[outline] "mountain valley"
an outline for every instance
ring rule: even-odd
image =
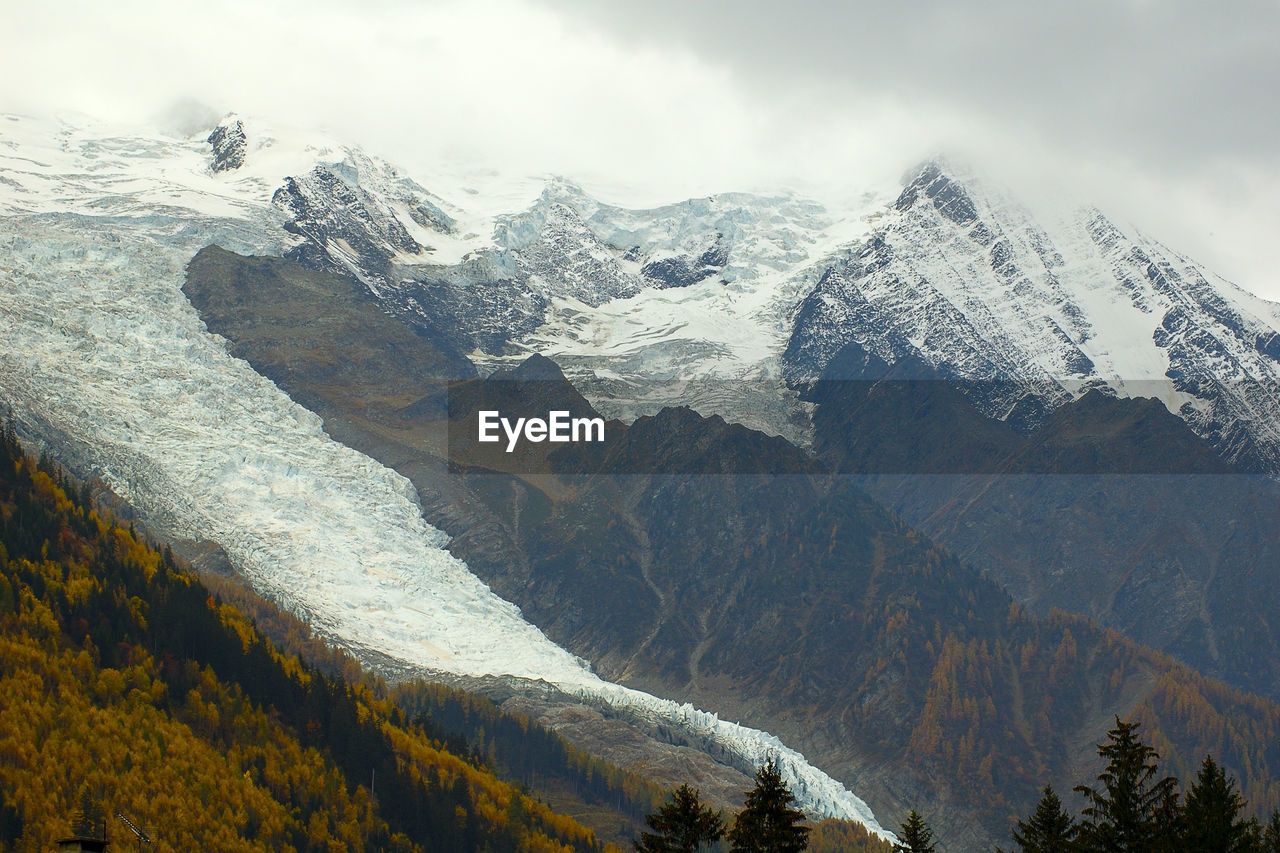
[[[1280,806],[1280,564],[1275,531],[1280,511],[1280,310],[1093,208],[1046,220],[941,157],[912,170],[894,192],[872,192],[838,211],[793,194],[728,193],[644,210],[608,204],[559,177],[526,190],[523,210],[461,204],[456,179],[420,183],[361,150],[231,117],[189,140],[9,117],[0,126],[0,311],[9,323],[0,363],[0,391],[24,437],[55,450],[78,475],[100,477],[181,548],[216,548],[255,589],[307,619],[316,632],[395,680],[427,676],[481,691],[638,773],[698,764],[696,778],[725,797],[768,754],[784,755],[789,780],[810,812],[858,819],[877,832],[914,807],[958,850],[998,843],[1045,783],[1092,777],[1093,746],[1117,717],[1138,717],[1180,777],[1213,751],[1260,813]],[[477,410],[543,416],[553,408],[609,421],[601,447],[534,445],[512,455],[470,439]]]

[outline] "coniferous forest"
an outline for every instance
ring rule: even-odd
[[[107,834],[126,850],[135,837],[116,812],[128,818],[163,850],[606,850],[593,830],[551,809],[519,784],[499,779],[472,745],[431,718],[428,711],[454,709],[466,702],[450,692],[406,687],[408,694],[432,697],[407,715],[376,680],[345,681],[277,648],[245,616],[133,530],[98,512],[87,486],[78,486],[49,459],[31,460],[7,425],[0,446],[0,850],[44,850],[79,824]],[[555,760],[517,768],[527,777],[586,776],[601,768],[543,731],[540,753]],[[643,813],[656,792],[616,771],[582,796],[611,796],[626,812]],[[518,725],[490,709],[486,714],[494,729]],[[100,817],[85,824],[86,810]]]
[[[486,698],[447,686],[416,681],[390,687],[311,634],[306,625],[235,582],[214,575],[202,582],[171,554],[96,504],[91,486],[74,481],[47,455],[37,461],[25,453],[10,424],[0,436],[0,851],[36,851],[71,833],[109,837],[117,850],[140,844],[126,820],[146,836],[152,849],[562,851],[620,849],[595,829],[549,806],[550,801],[613,827],[615,841],[631,837],[663,802],[664,792],[653,783],[594,758],[524,717],[505,713]],[[812,850],[887,850],[859,824],[827,820],[811,827]]]

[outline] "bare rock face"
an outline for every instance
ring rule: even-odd
[[[229,117],[216,127],[206,140],[212,146],[213,152],[211,170],[216,173],[231,171],[240,168],[245,161],[247,140],[243,121]]]

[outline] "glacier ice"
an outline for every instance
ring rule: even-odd
[[[582,661],[551,642],[445,549],[446,537],[423,520],[412,485],[402,477],[326,436],[320,420],[227,351],[226,341],[209,333],[181,292],[185,264],[196,250],[215,240],[238,251],[278,251],[283,240],[270,207],[225,193],[210,202],[198,188],[163,189],[173,170],[157,167],[153,179],[131,181],[129,194],[114,193],[102,176],[58,178],[54,168],[43,176],[24,175],[23,191],[2,200],[9,215],[0,217],[0,394],[24,429],[55,445],[74,469],[99,475],[153,524],[177,536],[216,541],[257,589],[306,617],[320,634],[354,650],[384,655],[423,670],[472,676],[503,675],[545,681],[586,700],[670,727],[741,767],[775,756],[801,803],[814,814],[854,819],[885,835],[865,803],[770,734],[724,721],[713,714],[601,680]],[[172,145],[161,140],[140,150],[161,160]],[[159,207],[154,198],[168,193],[175,204]],[[110,152],[138,151],[119,142]]]

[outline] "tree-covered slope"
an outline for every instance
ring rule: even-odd
[[[10,428],[0,442],[0,761],[0,840],[8,850],[40,850],[70,830],[70,817],[86,795],[103,806],[113,838],[129,832],[111,816],[118,808],[155,838],[155,849],[280,850],[600,850],[593,831],[547,807],[520,787],[501,780],[466,754],[476,751],[455,737],[448,748],[443,727],[420,714],[412,721],[373,684],[348,684],[276,649],[238,610],[215,597],[195,578],[133,532],[98,513],[87,487],[76,488],[46,459],[39,466],[25,455]]]

